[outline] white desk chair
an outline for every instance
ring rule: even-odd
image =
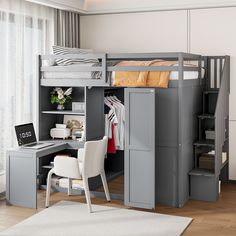
[[[47,180],[46,203],[46,207],[48,207],[49,203],[51,184],[51,178],[52,174],[56,174],[56,175],[64,177],[69,178],[68,191],[68,195],[70,195],[71,187],[71,183],[70,179],[81,179],[81,172],[83,181],[85,194],[89,212],[92,212],[90,195],[88,182],[88,178],[93,177],[100,175],[101,177],[107,201],[110,201],[110,197],[106,179],[104,168],[104,159],[107,152],[107,145],[108,139],[105,135],[102,140],[94,141],[89,141],[85,143],[84,149],[78,149],[78,158],[59,156],[54,157],[54,168],[49,171]]]

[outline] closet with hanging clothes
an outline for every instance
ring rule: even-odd
[[[125,108],[123,104],[117,97],[117,96],[111,94],[109,95],[108,93],[108,95],[104,97],[105,111],[105,135],[109,138],[108,145],[108,153],[116,153],[117,150],[124,150],[124,139],[125,119]]]
[[[123,200],[124,188],[124,182],[123,178],[124,172],[124,158],[125,126],[125,116],[124,93],[124,88],[104,88],[104,133],[108,138],[108,148],[107,157],[105,160],[105,169],[108,174],[109,172],[112,180],[118,178],[119,182],[121,185],[115,192],[122,195]],[[116,196],[119,197],[119,195]]]

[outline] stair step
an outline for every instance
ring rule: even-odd
[[[198,140],[200,141],[196,141],[194,144],[194,146],[204,146],[213,147],[214,149],[215,144],[214,140]]]
[[[189,175],[200,176],[209,176],[207,177],[211,176],[214,176],[214,172],[209,170],[197,168],[194,169],[189,172]]]
[[[219,92],[219,90],[206,90],[202,92],[205,94],[218,94]]]
[[[215,116],[212,114],[202,114],[198,116],[198,118],[203,119],[215,119]]]

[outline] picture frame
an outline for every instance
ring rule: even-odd
[[[78,112],[85,113],[85,103],[83,102],[72,102],[72,111],[77,111]]]

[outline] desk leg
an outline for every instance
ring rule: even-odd
[[[32,153],[22,152],[9,152],[7,158],[8,158],[7,163],[7,202],[10,204],[25,207],[33,208],[37,208],[37,177],[36,168],[37,166],[36,161],[36,157]]]

